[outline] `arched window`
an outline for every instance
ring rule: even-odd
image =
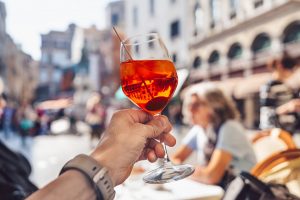
[[[300,21],[297,21],[293,22],[286,27],[283,33],[283,41],[281,42],[285,43],[296,42],[300,42]]]
[[[240,44],[238,43],[234,43],[234,45],[233,43],[229,49],[227,56],[230,59],[234,59],[241,58],[242,54],[242,48]]]
[[[200,68],[200,67],[202,63],[201,59],[198,55],[197,58],[196,56],[193,62],[193,68],[195,69]]]
[[[270,48],[271,44],[271,41],[269,36],[265,33],[260,33],[262,34],[257,35],[252,44],[251,47],[252,52],[257,53],[263,51],[264,51]]]
[[[214,50],[209,57],[208,62],[210,64],[214,64],[218,63],[220,59],[220,55],[218,51]]]

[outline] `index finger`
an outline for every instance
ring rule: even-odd
[[[162,142],[168,146],[173,147],[176,143],[176,139],[172,134],[168,133],[163,133],[159,138],[160,142]]]
[[[132,123],[143,123],[143,124],[148,122],[153,118],[152,115],[151,115],[146,112],[141,110],[129,109],[125,109],[120,111],[119,111],[114,115],[119,115],[124,116],[120,118],[127,120]]]
[[[145,132],[147,138],[155,138],[159,136],[164,133],[170,132],[172,128],[172,126],[167,117],[162,115],[158,115],[160,116],[156,116],[144,126]]]

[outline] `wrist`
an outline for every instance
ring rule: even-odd
[[[109,177],[110,177],[113,185],[113,187],[115,187],[117,182],[117,179],[114,168],[113,169],[114,163],[112,158],[114,157],[112,153],[109,149],[99,148],[98,148],[89,155],[99,164],[107,169]],[[109,158],[108,156],[109,154]]]
[[[82,154],[80,154],[66,163],[62,169],[60,173],[61,174],[62,174],[67,171],[71,170],[75,170],[81,173],[85,176],[87,181],[89,182],[91,187],[95,192],[97,196],[97,199],[113,199],[115,194],[114,187],[114,185],[108,172],[108,169],[103,165],[94,159],[93,157]]]

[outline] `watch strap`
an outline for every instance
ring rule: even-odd
[[[66,163],[64,167],[62,169],[60,173],[61,174],[68,170],[73,169],[77,170],[83,173],[87,176],[88,176],[91,181],[97,185],[97,189],[99,189],[102,196],[104,200],[109,200],[114,198],[115,194],[114,187],[113,189],[113,184],[108,174],[108,170],[104,167],[101,166],[98,162],[88,155],[87,155],[82,154],[78,155],[74,158]],[[99,191],[95,191],[97,192],[97,196],[99,196]]]

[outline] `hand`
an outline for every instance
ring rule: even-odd
[[[276,113],[280,115],[281,114],[285,114],[295,112],[300,112],[300,99],[294,99],[280,106],[276,109]]]
[[[175,138],[169,133],[172,128],[168,118],[162,115],[154,117],[140,110],[124,110],[115,113],[97,148],[92,152],[91,156],[99,162],[103,166],[107,167],[111,178],[115,185],[117,185],[125,181],[128,176],[129,176],[133,166],[136,161],[147,158],[150,162],[154,162],[159,158],[163,158],[165,154],[162,144],[157,141],[157,139],[169,146],[174,146],[176,142]]]

